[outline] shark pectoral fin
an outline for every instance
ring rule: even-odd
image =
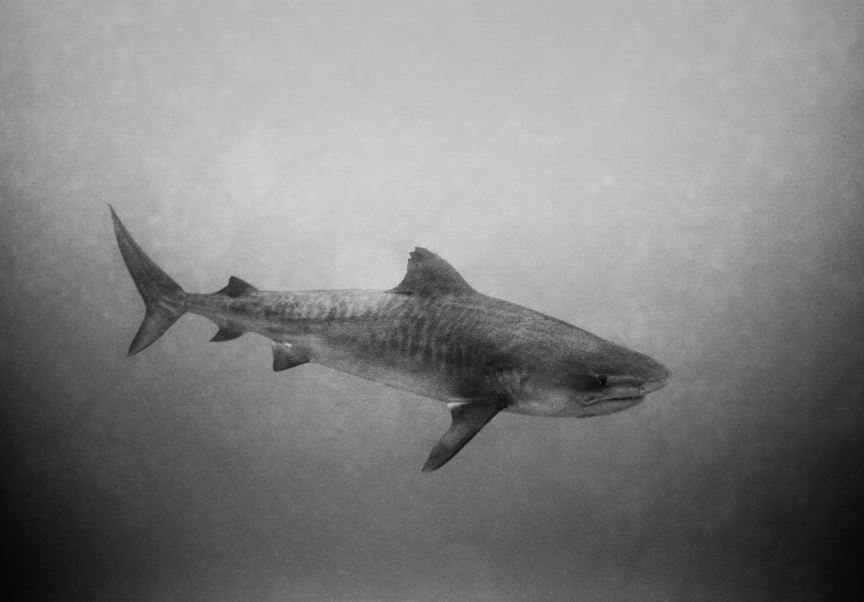
[[[273,371],[281,371],[310,362],[307,356],[288,343],[273,341],[272,345],[273,355]]]
[[[230,325],[220,326],[220,327],[216,334],[209,340],[212,342],[221,342],[233,340],[241,336],[244,332],[240,329]]]
[[[482,400],[447,404],[452,416],[452,424],[433,449],[421,471],[425,472],[436,470],[445,464],[454,456],[500,411],[507,405],[503,400]]]

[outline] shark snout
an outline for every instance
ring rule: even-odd
[[[661,365],[660,365],[656,375],[652,378],[640,385],[640,395],[646,395],[649,393],[662,389],[667,383],[670,375],[670,371]]]
[[[640,388],[640,395],[643,396],[661,389],[667,384],[667,379],[659,380],[654,380],[644,383]]]

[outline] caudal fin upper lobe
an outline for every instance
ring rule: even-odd
[[[186,292],[154,262],[148,256],[134,240],[120,220],[113,208],[109,204],[116,238],[124,261],[145,303],[146,311],[144,319],[131,344],[128,355],[134,355],[149,346],[164,334],[185,311],[184,304]]]

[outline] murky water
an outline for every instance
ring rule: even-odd
[[[0,7],[0,409],[4,536],[14,598],[51,600],[521,601],[526,600],[830,600],[852,591],[862,558],[864,345],[864,13],[860,3],[593,2],[581,3],[349,3],[165,2],[3,3]],[[110,201],[146,250],[189,291],[216,291],[234,274],[263,289],[390,288],[401,280],[408,252],[419,244],[447,258],[477,290],[542,311],[657,358],[674,372],[669,386],[627,412],[585,421],[499,415],[444,469],[421,475],[423,461],[450,421],[445,409],[430,401],[312,365],[274,374],[267,340],[251,335],[216,345],[207,342],[216,329],[203,318],[185,317],[152,347],[129,360],[124,356],[144,309],[114,242],[107,205]]]

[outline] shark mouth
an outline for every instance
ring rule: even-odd
[[[623,390],[617,395],[600,397],[583,403],[584,408],[608,402],[621,401],[633,401],[642,400],[647,394],[663,388],[666,384],[666,379],[660,380],[651,380],[643,383],[638,386],[622,387]]]
[[[624,395],[612,397],[608,397],[598,398],[587,402],[582,405],[588,407],[605,403],[610,402],[621,401],[640,400],[644,398],[644,395],[640,394],[633,395]]]
[[[607,397],[602,397],[585,402],[582,406],[587,407],[602,404],[607,402],[624,401],[640,401],[649,393],[656,391],[662,388],[666,385],[666,379],[662,380],[654,380],[646,382],[637,387],[629,387],[619,395]]]

